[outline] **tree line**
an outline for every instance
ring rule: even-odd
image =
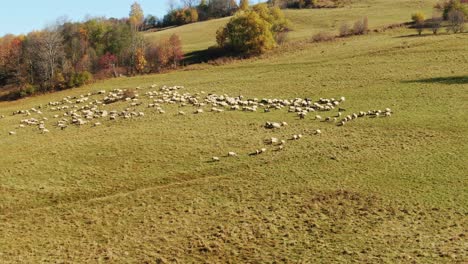
[[[441,28],[445,27],[447,32],[460,33],[465,32],[465,24],[468,19],[468,1],[454,0],[442,0],[437,3],[434,7],[435,11],[432,18],[426,19],[424,12],[417,12],[412,14],[411,17],[413,23],[413,27],[415,28],[419,35],[421,35],[423,31],[427,29],[431,30],[433,34],[438,34]]]
[[[168,5],[169,11],[162,19],[158,19],[155,15],[148,15],[144,20],[142,30],[146,30],[154,28],[161,28],[173,26],[178,26],[191,23],[230,16],[243,7],[248,6],[248,0],[182,0],[178,1],[174,0],[169,0]]]
[[[176,35],[156,43],[150,43],[146,42],[140,31],[144,23],[144,13],[139,3],[133,3],[128,18],[119,19],[91,18],[83,22],[60,22],[55,25],[40,31],[34,31],[22,36],[7,35],[0,38],[0,87],[18,87],[19,89],[11,94],[12,98],[22,97],[36,93],[77,87],[90,82],[94,79],[99,79],[124,75],[132,75],[153,72],[158,72],[165,69],[177,67],[183,58],[180,38]]]

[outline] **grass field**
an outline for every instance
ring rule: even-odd
[[[340,27],[343,23],[348,23],[352,24],[358,19],[367,16],[369,20],[369,26],[373,29],[395,23],[400,23],[410,21],[411,14],[422,10],[428,17],[432,16],[434,1],[430,0],[397,0],[393,1],[383,0],[359,0],[344,8],[330,9],[317,9],[285,10],[285,14],[291,22],[293,31],[288,35],[291,41],[297,40],[310,39],[312,35],[322,31],[337,33]],[[217,30],[222,26],[226,24],[229,18],[224,18],[173,28],[159,32],[147,33],[146,36],[150,41],[157,41],[161,39],[168,38],[173,34],[178,34],[181,38],[184,51],[187,53],[206,49],[211,46],[216,45],[215,35]]]
[[[308,44],[258,58],[220,66],[205,65],[171,73],[109,80],[85,87],[13,102],[0,102],[0,134],[0,263],[89,263],[97,262],[120,263],[189,263],[193,262],[216,263],[464,263],[468,260],[466,238],[468,205],[467,179],[468,149],[468,34],[411,37],[413,30],[399,29],[382,33],[350,38],[328,43]],[[285,110],[251,113],[232,111],[220,113],[189,114],[196,108],[175,105],[165,106],[166,114],[161,115],[143,105],[137,109],[146,113],[145,117],[128,120],[104,121],[102,126],[70,127],[63,131],[49,125],[51,132],[43,135],[33,128],[16,129],[23,116],[12,116],[11,112],[102,89],[145,87],[141,94],[152,84],[186,86],[181,92],[200,92],[235,95],[241,94],[248,98],[346,97],[346,113],[390,107],[394,112],[393,117],[356,120],[342,127],[314,120],[310,115],[303,121]],[[251,157],[246,154],[264,146],[263,140],[272,136],[286,138],[298,133],[305,135],[300,141],[288,142],[282,152],[268,151],[263,155]],[[286,121],[290,125],[276,132],[261,127],[267,121]],[[222,158],[220,162],[210,162],[212,156],[223,156],[229,151],[240,153],[238,158]],[[109,110],[129,107],[127,102],[108,106]],[[44,106],[43,111],[52,124],[54,113]],[[322,129],[322,136],[312,135],[314,129]],[[181,109],[188,113],[184,117],[176,114]],[[8,136],[13,129],[18,135]],[[336,115],[334,111],[321,116]]]

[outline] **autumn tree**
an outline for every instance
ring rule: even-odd
[[[217,32],[217,44],[221,47],[233,50],[235,52],[248,55],[259,54],[271,49],[276,45],[271,28],[271,24],[262,18],[259,14],[254,11],[246,11],[235,15],[228,23],[225,27],[220,28]]]
[[[247,0],[240,0],[239,10],[240,8],[240,10],[244,10],[244,11],[249,9],[249,1]]]
[[[138,2],[134,2],[131,6],[131,10],[129,16],[129,21],[132,26],[133,28],[134,26],[134,30],[138,31],[141,27],[144,21],[144,15],[143,10]]]
[[[143,73],[147,64],[147,62],[145,58],[145,54],[142,48],[138,48],[136,52],[135,63],[135,69],[137,73]]]
[[[182,45],[180,37],[176,34],[173,34],[169,39],[169,43],[171,50],[170,59],[172,62],[174,68],[176,68],[179,64],[182,61],[183,57]]]
[[[142,36],[138,32],[140,27],[143,22],[144,16],[143,11],[140,5],[136,1],[131,6],[129,21],[131,26],[131,39],[129,51],[129,68],[132,74],[137,68],[137,53],[140,49],[144,49],[144,40]]]

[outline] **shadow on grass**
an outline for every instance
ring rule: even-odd
[[[186,65],[204,63],[217,60],[230,60],[236,58],[241,58],[233,52],[219,48],[215,47],[211,47],[205,50],[196,51],[185,54],[185,57],[183,63]]]
[[[468,84],[468,75],[464,76],[460,76],[444,77],[440,77],[424,79],[415,80],[403,81],[405,83],[432,83],[451,84]]]
[[[397,36],[393,37],[396,38],[422,38],[434,36],[437,36],[431,33],[432,34],[422,34],[420,35],[416,33],[416,34],[405,35]],[[436,34],[439,35],[444,35],[444,33],[438,33],[440,34]]]

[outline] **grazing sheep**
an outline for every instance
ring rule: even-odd
[[[316,129],[318,130],[315,130],[315,135],[321,135],[322,131],[320,129]]]
[[[179,110],[178,115],[185,115],[185,112],[181,111],[180,112]]]
[[[299,112],[298,115],[300,119],[305,119],[305,118],[307,114],[307,112]]]
[[[277,144],[279,140],[278,139],[278,138],[273,137],[264,141],[268,144],[274,145],[272,144]]]
[[[278,123],[274,122],[266,122],[265,127],[265,128],[270,129],[277,129],[281,128],[282,125]]]
[[[9,135],[16,135],[16,132],[12,131],[11,132],[10,130]]]
[[[220,160],[220,158],[215,156],[213,158],[212,156],[212,161],[215,162],[219,162]]]
[[[237,153],[233,152],[228,152],[228,156],[231,157],[237,157]]]

